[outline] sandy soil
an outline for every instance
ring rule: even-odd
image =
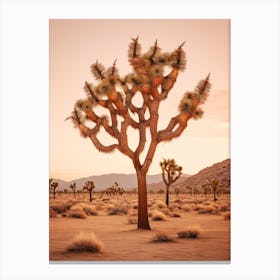
[[[116,205],[119,203],[126,206],[129,211],[135,207],[136,199],[136,195],[126,194],[122,197],[112,197],[107,201],[105,196],[95,200],[92,204],[97,204],[98,216],[89,216],[85,219],[78,219],[60,215],[55,218],[50,218],[49,231],[50,237],[49,241],[50,253],[50,261],[143,261],[230,261],[230,220],[226,220],[222,217],[225,212],[219,211],[215,214],[200,214],[193,208],[190,212],[186,212],[180,208],[176,202],[176,197],[171,199],[170,206],[173,204],[178,206],[174,211],[180,213],[181,217],[173,217],[166,214],[167,220],[163,221],[154,221],[150,218],[150,223],[152,230],[138,230],[136,224],[128,224],[127,220],[132,211],[125,215],[108,215],[106,205]],[[74,236],[80,232],[94,232],[99,239],[104,243],[104,247],[102,251],[98,253],[78,252],[67,252],[66,248],[71,242]],[[200,225],[201,229],[201,233],[199,237],[194,239],[184,238],[177,238],[177,232],[183,229],[187,226],[194,224]],[[210,199],[205,202],[205,198],[191,198],[187,196],[179,197],[181,205],[189,205],[193,207],[200,205],[212,203]],[[164,232],[175,239],[173,242],[156,243],[151,241],[157,232]],[[155,208],[156,202],[160,200],[164,201],[164,195],[149,195],[149,209]],[[230,203],[230,198],[225,196],[216,203],[219,207]],[[55,203],[69,200],[70,196],[64,198],[62,195],[56,199]],[[55,202],[51,199],[50,206]],[[161,211],[167,208],[159,209]]]

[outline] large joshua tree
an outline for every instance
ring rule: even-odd
[[[137,37],[129,44],[128,55],[129,62],[133,71],[125,76],[120,76],[115,61],[112,66],[107,69],[97,61],[91,67],[91,71],[97,82],[96,86],[86,81],[84,88],[87,95],[86,99],[77,101],[70,117],[75,125],[80,130],[82,137],[88,137],[99,151],[106,153],[110,153],[117,150],[130,158],[135,169],[138,183],[138,228],[150,229],[147,208],[147,198],[146,177],[156,151],[157,145],[162,142],[171,140],[181,135],[191,118],[197,119],[203,116],[203,111],[198,107],[206,101],[210,88],[209,75],[198,83],[195,89],[184,94],[179,105],[179,113],[172,118],[163,130],[159,130],[158,126],[159,116],[158,112],[160,103],[167,98],[176,81],[179,71],[184,71],[186,66],[186,56],[183,47],[184,43],[171,52],[162,52],[156,41],[147,52],[142,53],[140,44]],[[139,141],[137,146],[133,151],[128,142],[128,128],[133,128],[139,132]],[[98,133],[102,130],[114,139],[112,145],[105,145],[98,137]],[[144,152],[147,140],[147,132],[151,139],[147,151],[140,161],[140,156]],[[107,115],[98,115],[97,110],[98,106],[107,110]],[[137,95],[141,97],[142,103],[139,107],[134,102]],[[89,127],[85,121],[91,121],[94,125]]]
[[[177,180],[178,180],[182,173],[182,167],[176,164],[175,160],[173,159],[163,159],[163,160],[160,164],[162,171],[162,179],[166,186],[166,205],[169,205],[169,187]]]

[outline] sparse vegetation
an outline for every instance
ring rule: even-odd
[[[75,182],[71,184],[70,185],[69,187],[72,191],[75,198],[76,196],[76,182]]]
[[[152,220],[155,221],[162,221],[166,220],[166,218],[165,214],[160,211],[156,210],[155,209],[152,213]]]
[[[67,247],[67,251],[74,252],[88,252],[95,253],[100,252],[103,248],[104,246],[102,242],[98,239],[94,233],[85,233],[81,232],[76,236],[75,236],[73,240],[69,246]]]
[[[157,233],[153,238],[152,241],[155,242],[173,242],[174,240],[174,238],[169,235],[168,234],[163,232],[161,232]]]
[[[177,231],[178,238],[198,238],[199,234],[200,236],[201,230],[200,226],[196,225],[191,225],[189,226],[185,229],[178,232]]]

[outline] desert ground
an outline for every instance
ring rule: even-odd
[[[127,192],[122,195],[109,196],[102,193],[95,193],[91,204],[87,193],[76,194],[76,198],[70,193],[56,194],[55,200],[50,194],[49,244],[49,261],[230,261],[230,194],[220,194],[217,201],[213,202],[213,196],[182,194],[170,194],[169,207],[164,203],[166,194],[148,194],[148,207],[151,230],[145,230],[137,229],[137,194]],[[88,243],[93,244],[97,247],[87,250]],[[80,239],[86,239],[87,244],[79,245]]]

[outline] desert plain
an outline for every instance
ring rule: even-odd
[[[63,193],[57,194],[55,199],[50,195],[49,242],[49,258],[50,262],[65,261],[230,261],[230,194],[219,194],[215,203],[211,194],[207,196],[203,194],[179,194],[171,193],[168,207],[165,203],[165,193],[148,193],[148,211],[151,230],[137,229],[137,194],[127,192],[122,195],[109,195],[101,192],[94,194],[92,202],[90,204],[87,193],[79,193],[74,197],[72,193]],[[80,238],[92,242],[97,246],[95,250],[87,250],[87,246],[80,248],[76,246]]]

